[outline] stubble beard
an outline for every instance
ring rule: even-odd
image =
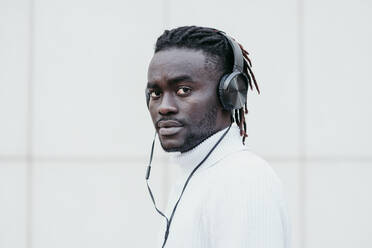
[[[186,152],[192,149],[198,145],[216,132],[216,122],[218,109],[219,108],[215,105],[208,110],[204,116],[204,118],[199,121],[199,122],[192,126],[190,131],[186,137],[184,143],[179,147],[175,147],[166,149],[163,147],[164,150],[168,152],[182,152],[180,153]]]

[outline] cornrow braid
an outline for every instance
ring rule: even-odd
[[[218,70],[222,72],[222,76],[228,73],[231,73],[233,69],[234,57],[232,48],[226,37],[218,30],[212,28],[193,26],[184,26],[169,30],[165,30],[163,34],[158,38],[155,47],[155,53],[172,48],[186,48],[190,49],[201,50],[208,55],[216,60],[217,71]],[[231,120],[236,123],[239,127],[242,139],[244,145],[247,135],[247,127],[245,119],[245,114],[248,114],[247,104],[245,104],[244,108],[234,110],[231,116]],[[251,68],[252,64],[248,56],[249,54],[243,47],[242,45],[238,43],[242,51],[244,59],[244,65],[243,72],[247,75],[249,88],[253,91],[253,83],[258,94],[260,93],[256,79]]]

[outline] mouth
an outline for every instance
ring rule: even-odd
[[[180,121],[172,120],[161,120],[157,122],[158,131],[159,135],[166,136],[171,136],[176,134],[180,132],[183,127],[182,123],[178,122]]]

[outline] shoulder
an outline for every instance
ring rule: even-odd
[[[239,240],[244,240],[241,242],[255,242],[255,247],[262,247],[266,240],[277,238],[278,242],[286,242],[289,228],[289,223],[286,205],[281,182],[276,174],[267,161],[252,152],[247,150],[243,150],[229,155],[222,159],[215,165],[216,173],[213,177],[213,181],[208,181],[210,186],[210,190],[206,196],[203,207],[205,214],[205,221],[213,232],[218,233],[222,237],[233,237],[230,239],[225,239],[230,243]]]
[[[221,168],[218,168],[231,177],[245,179],[249,181],[254,180],[252,181],[262,180],[271,181],[274,183],[281,184],[280,180],[268,162],[258,155],[248,150],[242,150],[231,154],[219,161],[217,166]]]
[[[256,154],[248,150],[242,150],[229,155],[219,161],[210,172],[210,180],[209,182],[212,188],[211,193],[219,195],[221,197],[228,195],[230,196],[235,195],[239,197],[245,196],[249,198],[256,197],[268,197],[274,200],[274,199],[282,201],[283,199],[283,188],[281,180],[279,178],[268,162]]]

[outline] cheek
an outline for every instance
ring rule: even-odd
[[[149,112],[153,123],[155,126],[156,118],[156,112],[153,108],[149,108]]]
[[[217,105],[217,96],[215,95],[197,94],[199,95],[194,97],[196,98],[190,100],[187,105],[187,108],[184,113],[187,114],[187,117],[192,125],[194,125],[201,121],[208,113],[213,107]]]

